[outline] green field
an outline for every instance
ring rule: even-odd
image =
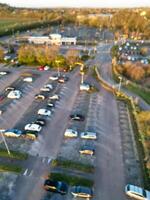
[[[30,20],[29,22],[29,19],[20,19],[16,18],[12,19],[6,18],[8,19],[0,19],[0,31],[3,30],[16,27],[17,26],[21,24],[29,23],[33,22]]]
[[[35,20],[34,18],[34,20],[25,18],[2,18],[4,19],[0,19],[0,36],[11,34],[13,34],[17,31],[20,31],[24,28],[22,27],[27,27],[27,28],[31,26],[32,24],[37,23]]]

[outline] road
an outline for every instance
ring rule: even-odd
[[[124,192],[124,187],[128,182],[126,181],[132,181],[132,173],[129,179],[127,179],[126,168],[126,161],[136,164],[134,169],[138,173],[139,171],[138,166],[136,163],[136,158],[135,152],[132,152],[133,160],[129,160],[130,155],[128,156],[128,160],[125,160],[123,145],[123,141],[119,119],[119,114],[118,107],[116,99],[113,94],[109,92],[102,88],[101,91],[102,97],[102,101],[101,106],[98,113],[97,120],[99,120],[100,130],[100,140],[97,146],[96,167],[95,179],[96,195],[99,199],[104,200],[108,200],[113,199],[122,200],[126,199]],[[108,81],[110,84],[114,84],[112,78],[111,60],[109,52],[111,45],[102,43],[97,49],[97,54],[94,61],[93,61],[98,67],[104,80]],[[132,141],[128,148],[126,145],[126,150],[133,147]],[[141,178],[139,173],[137,175],[137,179]],[[139,182],[136,183],[140,184]]]
[[[80,77],[76,72],[71,79],[66,85],[66,86],[62,92],[66,93],[60,101],[60,107],[56,109],[56,111],[53,116],[50,123],[46,128],[45,132],[46,132],[44,140],[42,141],[38,147],[37,151],[38,157],[31,161],[29,160],[27,165],[31,170],[29,176],[21,176],[19,177],[17,182],[15,195],[14,199],[17,200],[36,200],[41,199],[45,193],[42,187],[43,181],[44,180],[42,177],[48,174],[50,165],[44,165],[42,162],[43,158],[47,158],[51,159],[56,157],[58,152],[61,145],[63,134],[66,127],[68,121],[68,117],[72,109],[75,100],[79,89]]]

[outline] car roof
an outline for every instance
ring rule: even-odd
[[[81,193],[83,193],[92,194],[92,190],[90,188],[82,186],[75,186],[75,191]]]
[[[82,132],[81,134],[94,136],[97,134],[95,132],[85,131],[86,132]]]
[[[126,190],[136,194],[143,195],[141,196],[147,197],[147,193],[146,190],[143,189],[143,188],[133,185],[128,184],[126,187]]]
[[[81,149],[84,150],[94,150],[96,149],[92,146],[84,145],[86,146],[82,146]]]

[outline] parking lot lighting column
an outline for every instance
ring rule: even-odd
[[[83,84],[84,80],[84,72],[81,72],[81,84]]]
[[[117,77],[120,79],[118,90],[119,94],[120,92],[122,80],[122,77],[121,76]]]
[[[0,133],[4,142],[5,145],[8,153],[10,156],[10,151],[8,147],[7,143],[3,134],[1,130]]]

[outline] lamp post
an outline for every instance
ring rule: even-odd
[[[7,144],[4,136],[1,130],[0,132],[1,136],[6,148],[9,155],[10,155],[10,151]]]
[[[81,75],[81,84],[83,84],[84,80],[84,72],[82,70]]]
[[[122,77],[121,76],[117,77],[120,79],[118,90],[119,94],[120,92],[122,80]]]

